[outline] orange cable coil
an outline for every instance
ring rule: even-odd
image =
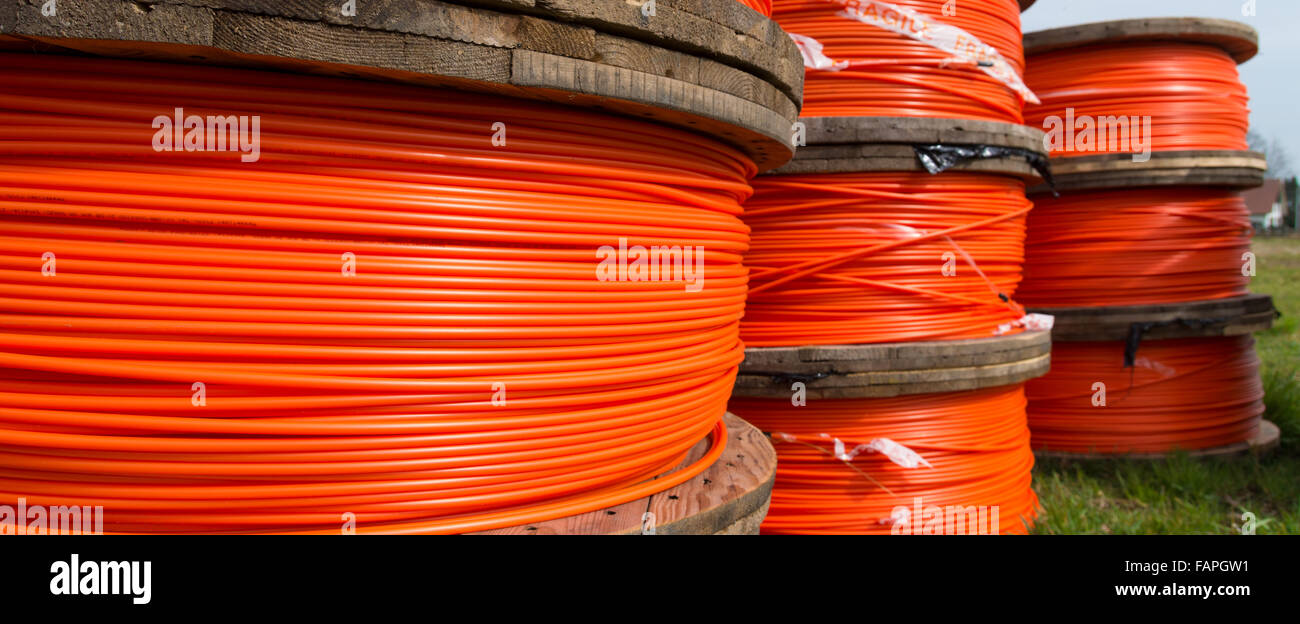
[[[922,172],[763,176],[754,181],[755,195],[746,205],[745,222],[752,228],[751,247],[745,259],[752,272],[750,297],[741,333],[748,346],[786,346],[873,343],[991,337],[1000,326],[1020,319],[1024,310],[1009,298],[1020,282],[1026,214],[1031,210],[1021,181],[1005,176],[951,171],[937,176]]]
[[[736,0],[741,4],[756,11],[762,15],[770,17],[773,9],[772,4],[772,0]]]
[[[848,116],[888,116],[950,118],[1022,123],[1021,98],[1014,90],[984,73],[978,65],[956,61],[953,54],[889,30],[840,16],[846,2],[835,0],[774,0],[772,16],[788,32],[813,38],[823,45],[823,54],[835,61],[853,64],[842,71],[806,69],[802,117]],[[957,11],[945,11],[951,0],[890,0],[893,4],[944,24],[960,28],[997,51],[1017,75],[1024,75],[1024,64],[1018,0],[989,0],[961,3]]]
[[[1058,342],[1053,345],[1051,373],[1027,383],[1029,421],[1034,449],[1098,454],[1164,452],[1175,449],[1192,450],[1224,446],[1248,440],[1257,432],[1264,409],[1263,392],[1253,337],[1243,336],[1143,341],[1137,349],[1135,367],[1123,368],[1123,342]]]
[[[777,475],[771,505],[761,529],[764,534],[913,534],[967,532],[1025,533],[1037,514],[1037,498],[1030,486],[1034,457],[1030,450],[1023,383],[979,390],[867,399],[809,399],[805,406],[794,407],[788,400],[733,397],[729,410],[772,435],[778,455]],[[902,468],[880,453],[863,453],[846,462],[833,456],[833,439],[839,439],[847,449],[885,437],[915,451],[933,467]],[[985,515],[969,518],[978,524],[945,524],[956,508],[986,508]],[[944,510],[943,520],[911,511],[918,507]],[[908,523],[896,526],[898,508],[909,510]],[[997,525],[991,523],[996,505]]]
[[[738,219],[756,166],[743,154],[715,140],[648,122],[496,96],[265,72],[125,61],[5,54],[0,76],[0,219],[0,500],[26,496],[30,505],[104,505],[108,532],[339,532],[341,513],[354,513],[358,532],[451,533],[511,526],[605,508],[665,490],[699,473],[720,455],[725,437],[721,419],[744,348],[737,338],[746,290],[747,227]],[[172,115],[176,106],[193,115],[257,115],[261,118],[260,159],[248,164],[232,153],[154,151],[152,118]],[[680,281],[597,280],[597,248],[628,244],[702,247],[702,288],[694,293]],[[713,437],[705,457],[664,477],[697,442]],[[506,146],[494,146],[498,121],[504,124]]]
[[[1190,150],[1248,150],[1246,136],[1249,126],[1248,95],[1238,75],[1236,62],[1221,48],[1203,44],[1168,42],[1126,42],[1065,49],[1032,55],[1024,80],[1042,104],[1025,103],[1025,124],[1048,131],[1052,156],[1084,156],[1096,153],[1137,151],[1139,140],[1153,151]],[[1119,121],[1150,117],[1150,136],[1138,136],[1131,124],[1125,129]],[[1071,109],[1077,128],[1066,128],[1067,109]],[[1105,141],[1099,140],[1102,126],[1106,129]],[[1092,123],[1092,133],[1088,132],[1084,117]],[[1054,128],[1061,129],[1053,138]]]
[[[1058,198],[1038,197],[1029,216],[1024,281],[1015,295],[1021,304],[1040,307],[1080,307],[1169,303],[1228,298],[1247,295],[1249,280],[1243,268],[1252,230],[1245,202],[1239,192],[1209,187],[1184,187],[1176,188],[1143,188],[1072,193]]]

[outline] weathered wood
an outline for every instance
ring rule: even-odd
[[[597,31],[580,23],[547,20],[533,15],[501,13],[434,0],[393,0],[359,3],[357,20],[370,28],[351,26],[330,1],[264,2],[260,0],[162,0],[148,5],[117,0],[87,0],[61,5],[56,17],[42,17],[38,1],[16,5],[12,18],[0,13],[0,50],[69,51],[99,55],[273,69],[468,90],[553,101],[655,120],[715,136],[743,150],[765,170],[790,158],[790,127],[798,111],[795,103],[771,83],[720,62]],[[206,5],[240,7],[248,12],[213,9]]]
[[[917,370],[927,370],[1017,362],[1050,352],[1051,334],[1043,330],[997,337],[940,341],[842,345],[816,345],[793,347],[748,347],[740,369],[741,373],[776,373],[803,374]]]
[[[1239,63],[1247,61],[1258,53],[1258,33],[1252,26],[1224,19],[1186,17],[1182,18],[1145,18],[1092,23],[1033,32],[1024,34],[1024,52],[1027,57],[1056,50],[1102,43],[1141,41],[1172,41],[1209,44],[1222,48]]]
[[[484,9],[517,15],[531,15],[549,22],[581,25],[602,32],[641,40],[661,48],[690,53],[723,62],[771,81],[796,103],[801,102],[803,71],[801,57],[794,45],[776,23],[751,11],[695,11],[683,10],[670,0],[656,3],[655,16],[643,15],[640,3],[605,0],[538,0],[526,2],[504,2],[500,0],[363,0],[356,3],[356,16],[342,14],[343,1],[325,0],[153,0],[158,3],[184,5],[332,23],[370,29],[447,37],[447,27],[458,33],[480,26],[496,27],[483,18]],[[487,44],[478,38],[470,42]]]
[[[1018,124],[973,120],[909,117],[803,117],[798,120],[806,126],[807,145],[899,143],[897,144],[980,144],[1020,148],[1044,154],[1044,131]]]
[[[482,534],[642,534],[645,514],[652,514],[655,535],[688,534],[698,535],[719,534],[756,534],[769,504],[775,476],[776,453],[767,437],[754,426],[731,414],[726,414],[725,419],[728,431],[727,446],[721,457],[701,474],[682,484],[655,495],[604,510],[538,523],[482,532]],[[706,440],[693,447],[679,467],[688,465],[707,453],[710,441]]]
[[[921,172],[926,171],[911,145],[893,144],[844,144],[838,145],[813,145],[797,148],[794,159],[782,166],[766,173],[771,175],[822,174],[859,172],[910,171]],[[948,171],[961,171],[1000,174],[1022,178],[1028,185],[1036,185],[1042,182],[1042,177],[1023,157],[977,159],[951,167]]]
[[[1270,421],[1262,420],[1255,434],[1245,441],[1229,445],[1204,449],[1177,452],[1195,458],[1222,458],[1249,455],[1264,455],[1276,449],[1280,443],[1280,428]],[[1034,452],[1037,457],[1044,459],[1069,460],[1164,460],[1173,457],[1176,452],[1160,453],[1146,453],[1100,452],[1086,453],[1052,451],[1048,449],[1036,449]]]
[[[1050,354],[1045,354],[1024,361],[1002,364],[932,370],[868,372],[830,375],[824,378],[803,380],[807,399],[872,398],[964,391],[1015,384],[1046,375],[1050,368]],[[733,395],[739,396],[789,399],[792,395],[792,379],[788,376],[743,374],[738,376]]]
[[[743,521],[770,501],[776,466],[776,453],[766,435],[757,428],[729,413],[727,449],[715,463],[694,479],[651,497],[648,511],[654,514],[657,534],[716,534]],[[705,449],[698,445],[684,461],[689,462],[703,455]]]
[[[1260,152],[1223,150],[1187,150],[1152,152],[1148,161],[1134,162],[1130,153],[1109,153],[1081,156],[1051,158],[1050,165],[1058,191],[1071,191],[1131,187],[1204,185],[1237,188],[1248,188],[1262,185],[1267,168],[1266,157]],[[1028,190],[1032,194],[1049,192],[1047,185],[1039,185]]]
[[[992,338],[906,343],[790,347],[749,347],[741,365],[734,392],[736,396],[790,398],[792,382],[803,381],[808,398],[864,398],[968,390],[1017,383],[1046,374],[1050,365],[1051,333],[1039,331]]]
[[[773,175],[888,171],[925,171],[914,150],[913,145],[987,145],[1023,149],[1045,158],[1042,131],[1022,125],[969,120],[894,117],[806,117],[798,119],[804,126],[807,146],[797,148],[793,161],[767,173]],[[1040,175],[1022,156],[975,160],[952,167],[952,170],[1003,174],[1022,178],[1031,185],[1042,181]]]
[[[1034,312],[1053,315],[1056,320],[1051,334],[1054,341],[1062,342],[1126,340],[1134,323],[1171,323],[1153,327],[1143,334],[1144,340],[1242,335],[1268,329],[1273,323],[1275,312],[1271,296],[1262,294],[1251,294],[1244,297],[1183,303],[1118,306],[1062,308],[1033,308]]]

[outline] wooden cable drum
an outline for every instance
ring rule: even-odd
[[[1163,459],[1175,450],[1196,457],[1221,457],[1266,452],[1278,445],[1279,428],[1259,416],[1263,413],[1258,366],[1249,334],[1270,328],[1277,314],[1269,295],[1247,295],[1233,298],[1159,304],[1081,307],[1039,307],[1032,310],[1055,317],[1052,371],[1027,384],[1029,420],[1036,453],[1044,457],[1076,459],[1124,458]],[[1096,404],[1099,389],[1105,391],[1105,400]]]
[[[793,382],[803,382],[808,399],[871,398],[971,390],[1018,383],[1046,374],[1050,366],[1051,332],[1031,331],[1012,335],[978,339],[823,346],[748,348],[738,376],[734,396],[783,399],[790,400]]]
[[[1026,80],[1043,102],[1026,108],[1026,123],[1046,130],[1057,197],[1045,197],[1046,185],[1035,186],[1036,207],[1029,219],[1025,279],[1018,294],[1030,310],[1055,316],[1053,371],[1028,384],[1029,416],[1036,452],[1060,457],[1165,457],[1175,449],[1199,456],[1222,456],[1275,446],[1278,428],[1263,420],[1258,367],[1249,333],[1270,327],[1275,314],[1270,297],[1247,293],[1250,226],[1238,189],[1260,185],[1266,166],[1263,155],[1246,150],[1247,97],[1235,66],[1257,54],[1259,37],[1251,27],[1222,19],[1168,18],[1095,23],[1025,34]]]
[[[673,0],[657,2],[655,19],[646,18],[637,4],[552,0],[543,7],[478,0],[357,2],[356,16],[346,16],[332,3],[300,3],[271,0],[158,0],[142,11],[140,4],[123,0],[90,0],[61,6],[55,16],[43,16],[39,5],[7,6],[0,10],[0,49],[82,54],[267,69],[442,87],[552,101],[650,119],[715,136],[746,151],[762,170],[780,165],[791,157],[790,127],[802,101],[803,71],[798,51],[778,25],[737,2],[702,3]]]
[[[1020,278],[1026,186],[1041,182],[1042,132],[1019,124],[1018,95],[972,66],[939,67],[940,51],[928,44],[837,16],[837,4],[777,0],[773,15],[794,33],[822,40],[828,57],[863,65],[841,73],[808,69],[809,102],[795,135],[804,140],[790,163],[760,176],[744,217],[751,226],[750,295],[742,328],[747,348],[733,395],[732,410],[773,436],[779,459],[772,506],[763,533],[924,533],[918,508],[916,531],[905,529],[894,508],[921,496],[936,505],[1000,506],[1005,516],[983,532],[1024,532],[1037,507],[1029,483],[1032,461],[1025,424],[1023,383],[1049,370],[1050,334],[1044,331],[1009,332],[1025,313],[1009,298]],[[1016,67],[1020,61],[1016,2],[1002,1],[960,11],[954,20],[941,16],[942,1],[918,0],[898,4],[929,19],[978,30]],[[893,438],[935,465],[906,468],[858,445],[892,449]],[[942,268],[949,253],[959,266]],[[969,434],[954,433],[969,425],[977,430]]]
[[[1267,451],[1278,444],[1279,431],[1275,424],[1262,420],[1264,395],[1252,336],[1189,338],[1143,341],[1136,350],[1127,352],[1125,342],[1063,342],[1055,345],[1053,371],[1027,385],[1029,421],[1035,450],[1045,455],[1074,458],[1118,456],[1158,459],[1176,451],[1189,452],[1195,456],[1212,457]]]
[[[1041,131],[1022,125],[988,121],[910,117],[801,117],[806,133],[806,146],[799,147],[790,162],[766,174],[771,176],[872,172],[927,172],[917,153],[917,146],[981,147],[1006,148],[1007,153],[989,154],[955,163],[948,170],[998,174],[1022,179],[1028,185],[1038,185],[1042,180],[1041,173],[1031,165],[1030,158],[1045,158]]]
[[[1056,317],[1051,338],[1058,342],[1126,340],[1138,325],[1144,337],[1155,340],[1243,335],[1270,329],[1277,314],[1270,295],[1251,294],[1242,297],[1175,303],[1081,307],[1038,306],[1030,309]]]
[[[336,14],[336,5],[243,0],[89,1],[63,4],[47,18],[38,4],[0,7],[3,111],[0,275],[0,496],[24,496],[35,505],[110,500],[109,533],[340,533],[340,515],[355,512],[355,531],[376,533],[625,532],[604,519],[654,513],[662,533],[752,532],[766,509],[773,465],[770,443],[724,409],[742,353],[737,331],[746,286],[741,257],[749,236],[739,217],[752,175],[788,161],[802,78],[796,49],[774,23],[744,5],[660,0],[654,20],[632,5],[572,0],[532,3],[400,1],[358,3],[357,15]],[[603,279],[597,260],[624,241],[698,248],[695,290],[678,280]],[[242,126],[253,118],[254,154],[222,141],[207,149],[181,108]],[[174,150],[161,148],[159,125],[176,115]]]
[[[522,534],[526,535],[569,534],[756,535],[768,509],[776,467],[776,453],[767,437],[754,426],[729,413],[726,418],[729,434],[728,444],[721,458],[705,471],[687,482],[651,496],[614,507],[564,518],[488,531],[483,534]],[[706,452],[708,443],[700,442],[682,462],[683,467]]]
[[[1046,130],[1052,147],[1051,164],[1057,192],[1150,186],[1189,185],[1246,188],[1261,185],[1267,166],[1263,155],[1246,148],[1247,97],[1234,67],[1258,53],[1258,35],[1250,26],[1225,20],[1198,18],[1155,18],[1085,24],[1024,34],[1024,49],[1028,61],[1026,81],[1042,100],[1041,105],[1026,104],[1025,124]],[[1047,185],[1030,188],[1030,194],[1045,193]]]

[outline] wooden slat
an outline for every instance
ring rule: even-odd
[[[1159,323],[1183,320],[1194,321],[1216,320],[1207,324],[1187,324],[1177,323],[1154,327],[1144,334],[1144,340],[1242,335],[1268,329],[1273,323],[1275,312],[1271,296],[1259,293],[1236,298],[1169,304],[1064,308],[1035,308],[1031,311],[1053,315],[1055,319],[1053,341],[1094,341],[1127,340],[1133,323]]]
[[[718,461],[699,475],[675,487],[655,495],[604,510],[538,523],[482,532],[482,534],[642,534],[644,513],[652,513],[656,535],[683,534],[755,534],[768,506],[775,477],[776,453],[766,435],[745,421],[729,413],[724,416],[728,431],[727,445]],[[706,440],[694,446],[677,468],[686,466],[708,453],[710,441]]]
[[[641,13],[640,3],[611,0],[531,0],[520,2],[497,0],[362,0],[356,3],[357,15],[345,17],[340,10],[342,1],[326,0],[154,0],[158,3],[194,6],[330,23],[393,32],[406,32],[438,37],[451,37],[483,27],[501,29],[497,24],[482,22],[485,9],[499,14],[530,15],[549,22],[573,24],[650,43],[657,47],[704,56],[766,79],[797,103],[802,99],[803,63],[797,49],[776,23],[755,13],[725,10],[694,12],[680,8],[671,0],[656,2],[656,14],[650,18]],[[486,45],[491,42],[476,38],[466,40]],[[557,52],[524,45],[537,51]],[[504,37],[501,45],[511,47]]]
[[[1050,354],[1044,354],[1016,362],[927,370],[881,371],[835,374],[805,381],[807,399],[870,398],[963,391],[1016,384],[1045,375],[1050,370]],[[740,374],[737,378],[734,396],[791,399],[791,378],[778,375]]]
[[[1051,332],[1033,331],[998,337],[924,342],[788,347],[750,347],[746,349],[745,359],[740,366],[740,372],[765,374],[776,373],[801,374],[931,370],[1018,362],[1048,353],[1051,345]]]
[[[797,148],[794,159],[779,168],[769,171],[764,175],[788,175],[894,171],[909,172],[922,172],[926,170],[919,160],[912,145],[896,144],[838,144],[834,145],[813,145]],[[960,171],[1001,174],[1019,178],[1032,186],[1042,182],[1041,176],[1023,157],[978,159],[954,166],[949,171]]]
[[[358,21],[372,27],[350,25],[333,3],[298,0],[283,3],[252,0],[162,0],[146,10],[136,3],[113,0],[82,0],[62,6],[55,18],[41,17],[39,5],[18,5],[11,14],[0,12],[0,50],[61,50],[100,55],[274,69],[460,89],[547,100],[649,119],[711,135],[743,150],[765,171],[791,158],[790,127],[797,113],[796,104],[772,83],[711,58],[703,58],[598,31],[582,23],[545,20],[534,15],[505,13],[433,0],[394,0],[359,3]],[[246,11],[217,10],[205,5],[240,7]]]
[[[1130,153],[1109,153],[1081,156],[1051,158],[1050,165],[1058,192],[1137,187],[1203,185],[1236,188],[1250,188],[1262,185],[1267,168],[1265,156],[1259,152],[1222,150],[1212,151],[1189,151],[1152,152],[1146,162],[1136,162]],[[1028,189],[1031,194],[1045,193],[1050,190],[1045,184]]]
[[[1104,43],[1131,41],[1176,41],[1208,44],[1223,48],[1239,63],[1247,61],[1258,52],[1258,33],[1253,27],[1236,21],[1208,18],[1185,17],[1181,18],[1145,18],[1092,23],[1033,32],[1024,34],[1024,49],[1026,57],[1055,50]]]
[[[1044,132],[1038,129],[1017,124],[974,120],[901,117],[803,117],[798,120],[807,126],[807,145],[864,144],[890,143],[905,144],[980,144],[1020,148],[1044,154]]]

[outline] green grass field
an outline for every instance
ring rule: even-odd
[[[1282,431],[1282,447],[1266,458],[1245,457],[1228,460],[1197,460],[1182,456],[1159,462],[1121,460],[1090,462],[1040,461],[1033,478],[1043,508],[1033,532],[1043,534],[1111,533],[1115,534],[1194,533],[1240,534],[1243,512],[1255,513],[1257,534],[1300,534],[1300,237],[1256,238],[1253,245],[1258,265],[1250,290],[1271,295],[1283,315],[1271,330],[1256,335],[1266,393],[1266,418],[1278,424]]]

